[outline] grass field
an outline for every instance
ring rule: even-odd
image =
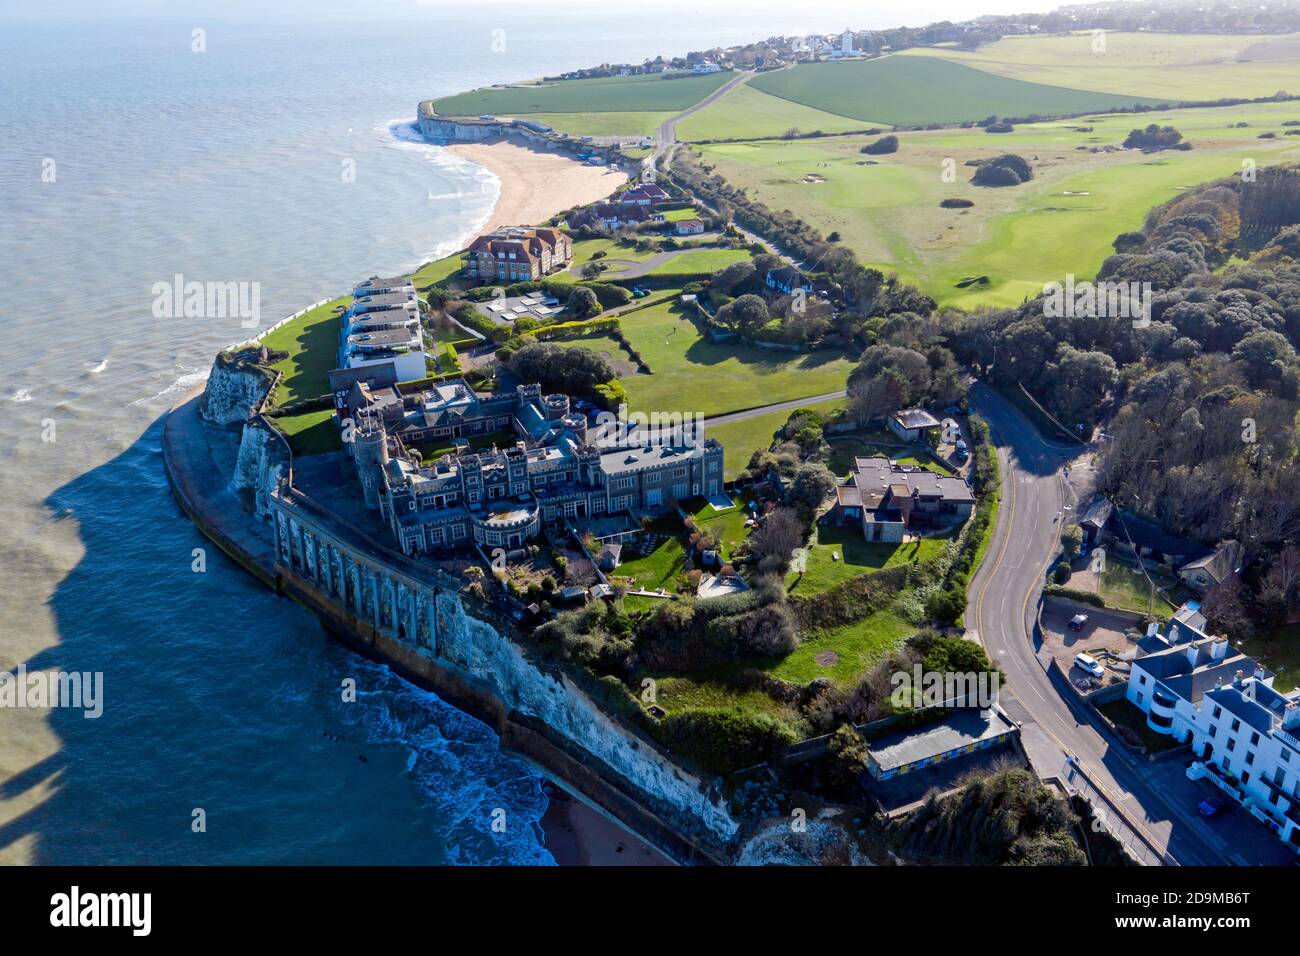
[[[615,239],[584,239],[573,242],[573,251],[572,266],[581,266],[591,261],[599,252],[605,254],[602,258],[611,260],[646,261],[658,254],[652,250],[641,251],[636,249],[635,245],[624,245]]]
[[[754,450],[768,448],[777,429],[783,426],[792,413],[788,411],[773,412],[726,424],[706,427],[706,434],[722,443],[724,447],[724,478],[729,481],[734,479],[746,468]],[[808,408],[828,415],[844,406],[844,400],[840,399],[812,405]]]
[[[665,303],[623,316],[621,329],[655,374],[629,376],[623,379],[633,411],[674,411],[715,415],[830,391],[843,387],[853,363],[836,351],[801,354],[770,352],[744,345],[712,343],[700,336],[696,327],[676,303]]]
[[[1032,115],[1059,116],[1093,110],[1102,111],[1139,104],[1157,106],[1163,101],[1140,96],[1079,90],[1014,79],[971,68],[943,58],[888,56],[876,59],[812,63],[757,76],[748,83],[756,89],[808,107],[857,120],[898,125],[915,125],[980,120],[991,115],[1020,117]]]
[[[613,573],[614,577],[626,577],[634,579],[637,587],[647,590],[663,589],[672,592],[677,590],[677,577],[684,572],[685,553],[679,537],[682,530],[679,524],[666,531],[667,537],[649,554],[623,561]]]
[[[288,358],[273,364],[273,368],[285,374],[272,399],[272,405],[280,405],[316,398],[329,392],[328,372],[335,368],[339,339],[341,310],[351,302],[351,295],[332,300],[310,311],[303,316],[266,336],[262,341],[269,349],[289,352]]]
[[[852,624],[833,630],[803,636],[801,645],[784,659],[765,669],[774,677],[804,685],[819,677],[826,677],[843,686],[851,685],[871,666],[882,659],[916,631],[915,626],[888,610],[873,614]],[[833,662],[822,664],[816,658],[826,651],[834,655]]]
[[[275,425],[288,437],[294,456],[301,457],[341,450],[342,446],[339,429],[333,418],[333,409],[327,409],[274,418]]]
[[[698,76],[677,76],[647,75],[576,80],[486,88],[444,98],[435,102],[434,107],[442,115],[487,115],[526,118],[549,125],[560,131],[576,135],[607,136],[650,136],[665,120],[699,102],[734,76],[730,72]]]
[[[413,283],[418,291],[452,277],[463,267],[462,253],[458,252],[450,256],[426,264],[410,276]]]
[[[1284,38],[1262,36],[1176,35],[1157,33],[1107,33],[1102,50],[1096,49],[1091,31],[1067,36],[1033,37],[1008,37],[969,52],[948,48],[914,48],[903,55],[925,58],[941,58],[1004,77],[1077,89],[1162,98],[1173,102],[1204,101],[1227,97],[1255,98],[1271,96],[1280,89],[1297,93],[1300,47]]]
[[[669,258],[649,271],[646,275],[669,274],[701,274],[712,273],[733,263],[753,258],[753,253],[747,249],[709,249],[705,248],[685,251]]]
[[[1083,279],[1096,273],[1118,233],[1139,227],[1150,208],[1208,180],[1239,173],[1244,159],[1263,165],[1300,157],[1300,138],[1281,136],[1283,121],[1300,118],[1300,104],[1278,103],[1247,107],[1159,111],[1137,117],[1122,114],[1019,126],[1012,134],[989,134],[979,130],[946,130],[900,134],[900,149],[889,156],[867,157],[859,152],[867,137],[723,144],[702,147],[704,155],[726,178],[775,209],[791,209],[823,232],[837,231],[861,259],[919,284],[941,303],[967,306],[1016,304],[1069,272]],[[967,159],[987,159],[1002,152],[1015,152],[1031,160],[1036,179],[1019,187],[992,190],[971,185]],[[1195,147],[1189,151],[1146,155],[1137,151],[1091,152],[1119,144],[1137,122],[1175,125]],[[965,197],[976,204],[968,209],[941,209],[940,200]],[[963,288],[958,284],[982,276],[988,281]],[[1273,140],[1257,139],[1263,130],[1280,134]],[[955,182],[945,182],[945,168],[955,173]]]
[[[841,527],[826,525],[818,528],[818,542],[808,548],[802,576],[796,571],[787,576],[787,587],[791,596],[806,597],[821,593],[858,576],[901,564],[925,561],[940,554],[949,542],[948,538],[925,538],[902,544],[865,542],[860,525]]]
[[[762,91],[748,82],[735,88],[714,103],[681,121],[677,126],[678,139],[688,141],[781,136],[793,128],[805,132],[845,132],[870,128],[878,124],[815,109]]]
[[[518,114],[522,118],[543,123],[560,132],[576,136],[611,137],[629,138],[651,136],[664,121],[676,115],[676,111],[616,111],[608,112],[592,111],[588,112],[569,112]]]

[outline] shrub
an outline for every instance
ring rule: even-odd
[[[899,146],[899,141],[897,136],[893,135],[887,135],[862,147],[860,153],[871,155],[878,155],[891,154],[897,151]]]
[[[1031,166],[1023,157],[1011,153],[1001,155],[980,164],[970,182],[978,185],[992,187],[1014,186],[1027,182],[1033,178]]]
[[[710,772],[724,774],[752,766],[776,755],[782,749],[795,742],[796,736],[791,730],[768,715],[712,709],[707,709],[669,716],[654,727],[656,738],[671,750],[694,759]]]

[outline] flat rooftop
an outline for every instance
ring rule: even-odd
[[[942,721],[926,726],[888,734],[869,745],[870,755],[883,771],[908,765],[1004,735],[1015,730],[1015,725],[997,707],[986,710],[964,708],[956,709]]]

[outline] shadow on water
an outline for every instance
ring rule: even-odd
[[[0,848],[33,837],[32,862],[43,864],[295,863],[550,863],[537,822],[547,806],[540,778],[519,760],[502,752],[489,728],[328,640],[313,615],[268,591],[202,536],[173,500],[162,469],[160,419],[126,452],[57,489],[45,502],[53,514],[68,511],[78,521],[84,555],[49,600],[60,642],[25,661],[26,668],[103,673],[103,716],[88,720],[79,709],[53,708],[47,713],[61,749],[0,784],[0,799],[12,799],[41,786],[51,793],[33,809],[0,827]],[[492,833],[492,809],[507,809],[506,834]],[[343,703],[342,682],[355,678],[357,702]],[[193,571],[194,549],[205,549],[206,571]],[[194,832],[195,810],[203,810],[207,831]]]

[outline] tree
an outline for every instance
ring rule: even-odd
[[[1072,559],[1078,555],[1084,540],[1084,532],[1079,525],[1072,523],[1064,526],[1061,535],[1061,542],[1064,553],[1068,559]]]
[[[714,274],[710,279],[710,288],[726,295],[739,295],[746,292],[757,291],[759,284],[755,267],[751,261],[745,260],[728,265]]]
[[[575,320],[584,320],[600,314],[603,309],[593,289],[578,285],[572,292],[566,306],[566,313]]]
[[[1232,358],[1243,363],[1248,379],[1255,385],[1271,385],[1280,381],[1283,373],[1296,362],[1296,351],[1284,335],[1275,331],[1257,331],[1242,338],[1232,349]]]
[[[1239,576],[1234,574],[1229,576],[1209,590],[1202,601],[1201,609],[1212,628],[1235,640],[1248,639],[1254,635],[1255,628],[1246,606],[1247,597],[1244,586]]]
[[[751,535],[749,541],[751,553],[756,557],[760,572],[769,573],[783,569],[788,563],[795,548],[803,544],[803,526],[794,512],[790,508],[778,507],[768,514],[761,525]]]
[[[745,294],[723,306],[717,312],[716,319],[722,325],[739,330],[746,331],[762,328],[771,319],[765,300],[755,294]]]
[[[614,379],[616,374],[609,360],[602,354],[588,348],[579,346],[567,347],[551,343],[533,343],[520,348],[510,359],[510,368],[523,383],[539,383],[544,390],[571,393],[591,394],[596,386]]]
[[[891,154],[898,151],[899,141],[897,136],[890,134],[865,145],[861,148],[860,152],[869,155],[876,155]]]
[[[811,523],[823,502],[833,494],[838,484],[835,477],[823,463],[811,461],[800,468],[788,491],[788,502],[806,523]]]
[[[873,377],[850,378],[848,385],[848,409],[853,420],[861,426],[886,418],[905,406],[908,384],[902,373],[895,369],[888,369]]]

